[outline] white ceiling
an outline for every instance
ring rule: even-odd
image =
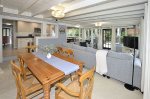
[[[60,21],[69,24],[75,24],[73,25],[80,24],[81,26],[85,26],[89,27],[93,25],[94,27],[94,24],[92,23],[99,22],[105,22],[107,23],[103,25],[132,25],[137,24],[140,22],[140,18],[144,16],[144,7],[147,0],[1,0],[1,5],[3,5],[4,12],[16,14],[29,16],[31,17],[40,16],[40,18],[46,18],[53,19],[53,17],[52,17],[49,9],[54,6],[60,5],[60,4],[65,7],[65,18],[61,19],[58,20]]]

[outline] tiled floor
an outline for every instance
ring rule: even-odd
[[[27,49],[23,48],[19,49],[15,49],[10,45],[5,45],[7,46],[3,47],[3,56],[6,57],[14,56],[21,52],[27,52]]]
[[[26,52],[27,52],[27,49],[23,48],[19,49],[14,49],[11,45],[7,45],[3,47],[3,61],[9,61],[11,59],[17,58],[16,57],[19,53]]]

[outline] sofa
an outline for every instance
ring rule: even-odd
[[[97,50],[90,47],[85,47],[73,44],[65,43],[64,43],[60,46],[72,49],[74,51],[74,55],[75,59],[82,61],[86,64],[83,65],[87,68],[91,68],[92,66],[96,66],[96,52]]]
[[[132,80],[132,72],[133,56],[129,54],[125,53],[110,51],[108,51],[107,58],[106,56],[107,62],[108,71],[106,75],[117,80],[121,81],[125,83],[131,84]],[[84,63],[85,68],[91,68],[92,66],[96,66],[96,54],[97,50],[93,48],[89,47],[85,47],[74,44],[67,43],[63,43],[61,44],[56,44],[56,46],[60,46],[72,49],[74,51],[74,55],[75,59],[79,60],[84,62],[85,64]],[[135,87],[141,88],[141,63],[138,61],[139,64],[136,63],[135,65],[134,74],[134,86],[137,86]],[[138,59],[137,59],[135,60],[140,60]]]
[[[108,51],[107,58],[106,56],[107,63],[107,67],[108,71],[106,75],[117,80],[121,81],[125,83],[132,84],[132,76],[133,60],[133,55],[132,55],[128,53],[116,52],[112,51]],[[97,50],[90,47],[85,47],[73,44],[65,43],[63,43],[62,46],[65,47],[70,48],[74,50],[75,59],[83,61],[85,63],[85,67],[87,68],[91,68],[92,66],[96,66],[96,52]],[[137,57],[135,60],[134,77],[133,81],[133,85],[138,88],[141,88],[141,72],[142,72],[141,68],[141,64],[139,59]]]
[[[108,69],[107,76],[111,76],[110,77],[126,83],[131,84],[132,84],[132,78],[133,62],[133,55],[127,53],[123,53],[119,52],[109,51],[107,55],[107,67]],[[135,58],[134,73],[133,85],[136,87],[141,88],[141,72],[142,72],[141,68],[141,64],[139,59],[137,58]]]

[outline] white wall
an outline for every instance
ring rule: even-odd
[[[2,63],[3,59],[2,46],[2,17],[0,15],[0,63]]]
[[[33,33],[34,32],[34,28],[41,28],[41,24],[32,22],[22,21],[17,21],[17,32],[20,33]]]

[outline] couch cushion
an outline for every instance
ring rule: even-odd
[[[89,52],[96,54],[96,52],[97,50],[91,47],[87,47],[86,50]]]
[[[86,47],[80,46],[77,45],[74,49],[80,50],[84,50],[82,51],[86,50]]]
[[[133,58],[133,56],[127,53],[118,52],[110,51],[109,51],[107,55],[107,57],[111,57],[125,60],[132,60]]]
[[[70,48],[72,48],[72,45],[74,44],[66,43],[61,44],[65,47]]]
[[[78,48],[79,46],[80,45],[73,44],[72,47],[74,49]]]

